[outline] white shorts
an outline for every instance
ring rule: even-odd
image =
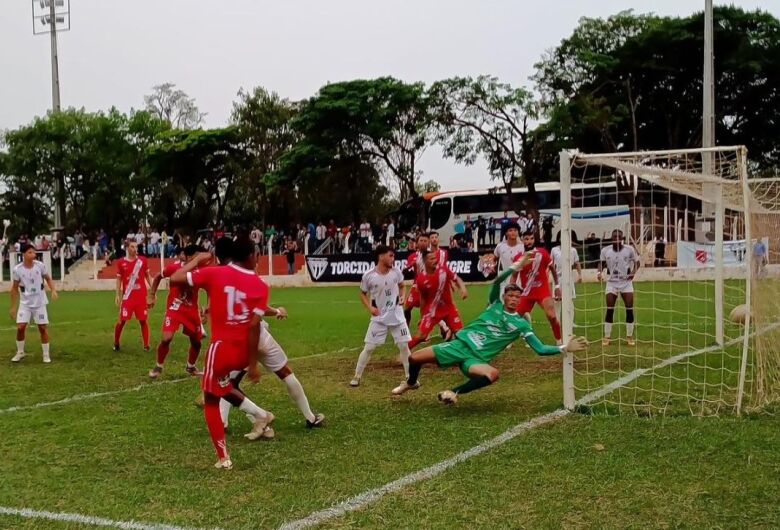
[[[48,319],[47,308],[45,305],[37,308],[30,308],[25,305],[20,303],[18,308],[16,320],[16,324],[29,324],[31,319],[33,319],[34,323],[38,325],[46,325],[49,323]]]
[[[634,292],[633,281],[629,280],[622,280],[620,281],[607,281],[606,290],[606,294],[611,294],[632,293]]]
[[[260,353],[258,361],[267,369],[272,372],[276,372],[284,367],[288,362],[288,358],[282,348],[269,332],[267,324],[263,321],[260,340],[258,348]]]
[[[371,319],[364,341],[368,344],[380,345],[385,343],[389,330],[394,340],[395,344],[399,344],[408,343],[411,338],[407,324],[405,322],[395,325],[388,325]]]

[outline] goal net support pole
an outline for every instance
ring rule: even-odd
[[[559,280],[561,288],[561,318],[562,338],[565,344],[573,334],[574,321],[574,309],[572,291],[573,282],[571,256],[572,241],[571,226],[571,154],[565,151],[560,154],[561,226],[560,234],[561,240],[561,276]],[[569,352],[564,352],[562,357],[563,391],[564,408],[574,410],[576,400],[574,380],[574,355]]]

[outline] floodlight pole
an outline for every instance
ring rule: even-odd
[[[704,57],[703,80],[703,125],[702,148],[714,147],[715,143],[715,132],[714,128],[715,124],[714,111],[714,64],[713,31],[713,0],[705,0],[704,25]],[[712,166],[712,154],[706,153],[704,159],[704,170],[705,174],[711,174]]]

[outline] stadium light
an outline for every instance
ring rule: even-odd
[[[70,31],[70,5],[69,0],[32,0],[32,13],[33,35],[49,34],[51,45],[52,91],[52,111],[57,112],[61,111],[58,59],[57,32]],[[64,185],[63,177],[57,176],[55,186],[54,231],[57,232],[63,230],[65,217],[65,203],[62,196]]]

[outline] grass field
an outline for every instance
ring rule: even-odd
[[[281,384],[272,373],[246,391],[255,401],[277,414],[275,441],[249,443],[241,435],[250,427],[244,417],[233,415],[228,443],[235,466],[231,473],[213,470],[214,454],[200,410],[193,405],[199,384],[184,375],[185,341],[176,339],[161,381],[150,383],[146,375],[155,354],[143,352],[135,323],[126,328],[122,352],[111,352],[114,310],[112,293],[65,293],[50,306],[53,364],[41,364],[37,334],[28,337],[28,358],[18,365],[0,362],[0,423],[3,433],[0,444],[0,528],[83,529],[94,525],[2,514],[18,508],[105,518],[116,522],[143,521],[127,528],[276,528],[430,466],[494,438],[513,426],[561,408],[560,358],[540,358],[518,344],[497,360],[502,377],[498,384],[462,398],[457,407],[445,408],[436,401],[436,392],[462,380],[458,371],[423,370],[421,389],[394,400],[388,392],[403,376],[391,344],[377,352],[358,390],[347,386],[368,323],[354,287],[274,290],[271,302],[289,308],[290,320],[270,323],[274,336],[284,346],[314,408],[328,417],[325,429],[309,431]],[[686,414],[655,417],[572,414],[524,433],[435,476],[376,499],[359,510],[326,520],[321,528],[780,528],[780,418],[771,414],[746,417],[693,418]],[[659,289],[654,301],[638,298],[638,347],[662,338],[658,329],[641,325],[690,288],[682,285],[666,295]],[[459,304],[465,320],[472,318],[483,308],[488,288],[475,285],[468,300]],[[6,359],[13,355],[13,324],[9,317],[1,328]],[[593,341],[600,317],[594,309],[579,321]],[[669,343],[696,346],[696,334],[671,332]],[[549,328],[540,313],[533,316],[541,338],[551,342]],[[158,338],[162,312],[158,305],[152,316],[153,342]],[[597,286],[583,286],[580,304],[586,303]]]

